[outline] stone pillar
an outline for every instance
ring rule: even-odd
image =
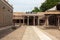
[[[60,30],[59,23],[59,16],[58,18],[58,26]]]
[[[20,24],[20,20],[19,18],[19,22]]]
[[[19,20],[19,24],[21,24],[20,18]]]
[[[35,17],[34,15],[33,22],[34,27],[35,25]]]
[[[38,18],[38,27],[39,25],[39,16]]]
[[[46,26],[48,26],[49,25],[48,20],[48,15],[46,18]]]
[[[24,17],[23,19],[23,26],[24,24]]]
[[[23,26],[24,24],[24,16],[23,18]]]
[[[27,25],[29,25],[29,17],[28,15],[27,21]]]
[[[19,26],[21,26],[21,19],[19,19]]]

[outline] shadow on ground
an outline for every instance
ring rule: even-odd
[[[6,36],[15,30],[7,29],[6,29],[4,30],[0,30],[0,39]]]
[[[6,36],[11,33],[17,29],[16,27],[11,27],[13,28],[3,29],[5,30],[0,30],[0,39]]]

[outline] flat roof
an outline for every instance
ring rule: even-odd
[[[27,14],[23,12],[14,12],[13,15],[18,16],[42,16],[46,14],[60,14],[60,12],[39,12],[35,14]]]
[[[45,12],[45,14],[60,14],[60,12]]]

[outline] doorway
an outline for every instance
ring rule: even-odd
[[[24,18],[24,22],[27,26],[27,18],[29,17],[25,16]]]
[[[58,20],[57,15],[52,15],[48,18],[49,24],[49,25],[53,25],[57,26],[58,24]]]
[[[38,16],[35,16],[35,25],[38,25]]]
[[[34,17],[32,16],[30,16],[29,19],[29,25],[33,25],[33,21]]]

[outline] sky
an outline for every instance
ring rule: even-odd
[[[14,12],[29,12],[35,8],[33,7],[40,7],[40,5],[46,0],[11,0],[7,1],[12,5],[13,5],[14,10],[13,8]]]

